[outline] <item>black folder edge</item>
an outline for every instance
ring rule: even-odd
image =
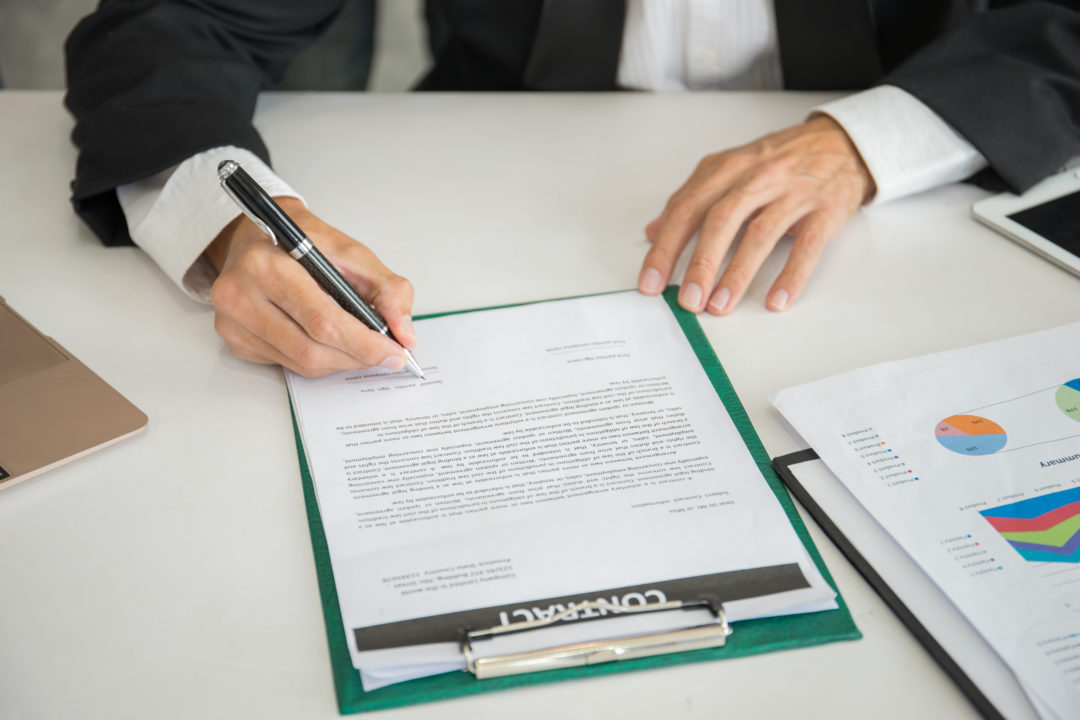
[[[766,484],[774,494],[811,559],[836,595],[837,608],[833,610],[741,621],[725,647],[687,651],[630,660],[480,680],[462,671],[415,679],[368,692],[363,690],[359,672],[353,667],[340,608],[324,530],[292,400],[289,404],[311,541],[339,712],[343,715],[381,710],[522,686],[728,658],[742,657],[773,651],[809,647],[832,642],[857,640],[862,637],[838,588],[792,502],[772,468],[768,454],[757,435],[731,383],[696,318],[677,304],[678,286],[669,286],[662,294],[754,460]],[[534,303],[518,303],[502,306],[428,315],[417,319]]]
[[[792,466],[821,459],[812,448],[773,458],[772,463],[774,469],[782,481],[863,577],[886,603],[898,618],[924,647],[983,716],[997,720],[1006,720],[1001,713],[897,595],[886,581],[873,567],[799,481],[792,470]]]

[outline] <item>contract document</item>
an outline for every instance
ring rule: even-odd
[[[877,524],[886,531],[951,602],[1013,674],[1039,716],[1075,718],[1080,707],[1080,323],[998,342],[870,367],[780,392],[774,403]]]
[[[623,608],[709,596],[721,602],[729,620],[836,608],[834,594],[811,561],[664,299],[627,292],[465,313],[417,321],[418,357],[428,379],[382,370],[346,372],[315,380],[288,374],[288,384],[321,515],[348,644],[366,688],[464,667],[456,631],[548,617],[570,609],[553,632],[559,643],[708,623],[707,610],[627,616]],[[576,611],[585,601],[600,601],[601,608]]]

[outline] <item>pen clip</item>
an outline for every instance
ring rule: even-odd
[[[238,166],[235,162],[230,161],[219,171],[220,183],[222,188],[247,217],[259,227],[270,239],[274,245],[278,245],[278,239],[272,229],[263,221],[252,213],[231,188],[227,184],[227,179]]]

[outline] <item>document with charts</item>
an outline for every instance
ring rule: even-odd
[[[353,663],[361,670],[365,688],[463,667],[456,631],[545,617],[583,601],[602,599],[612,611],[704,591],[721,599],[730,621],[836,607],[834,593],[814,566],[664,299],[627,292],[466,313],[417,321],[421,343],[415,351],[428,379],[381,370],[346,372],[319,379],[287,378],[314,485]],[[582,612],[559,624],[570,641],[610,630],[595,611]],[[654,614],[654,623],[697,624],[684,612]]]
[[[983,345],[870,367],[779,392],[774,403],[868,512],[899,542],[993,647],[1040,706],[1059,717],[1075,717],[1080,704],[1080,323]]]

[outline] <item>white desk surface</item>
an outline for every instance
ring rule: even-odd
[[[212,313],[186,297],[136,248],[103,248],[75,216],[67,200],[75,157],[60,93],[0,92],[0,218],[0,295],[143,409],[152,420],[145,434],[0,493],[0,718],[334,718],[337,710],[282,372],[234,360],[212,329]],[[416,286],[416,314],[633,288],[644,251],[643,228],[703,155],[799,121],[824,94],[698,94],[678,95],[269,95],[256,116],[279,169],[324,217],[367,243]],[[965,185],[862,211],[829,247],[809,287],[789,312],[773,315],[761,304],[783,258],[772,256],[736,315],[700,320],[772,456],[801,449],[766,398],[780,388],[877,362],[997,339],[1080,320],[1080,281],[969,219],[969,205],[986,193]],[[976,714],[950,680],[811,521],[807,522],[865,638],[802,650],[531,687],[387,712],[393,718],[473,718],[962,717]]]

